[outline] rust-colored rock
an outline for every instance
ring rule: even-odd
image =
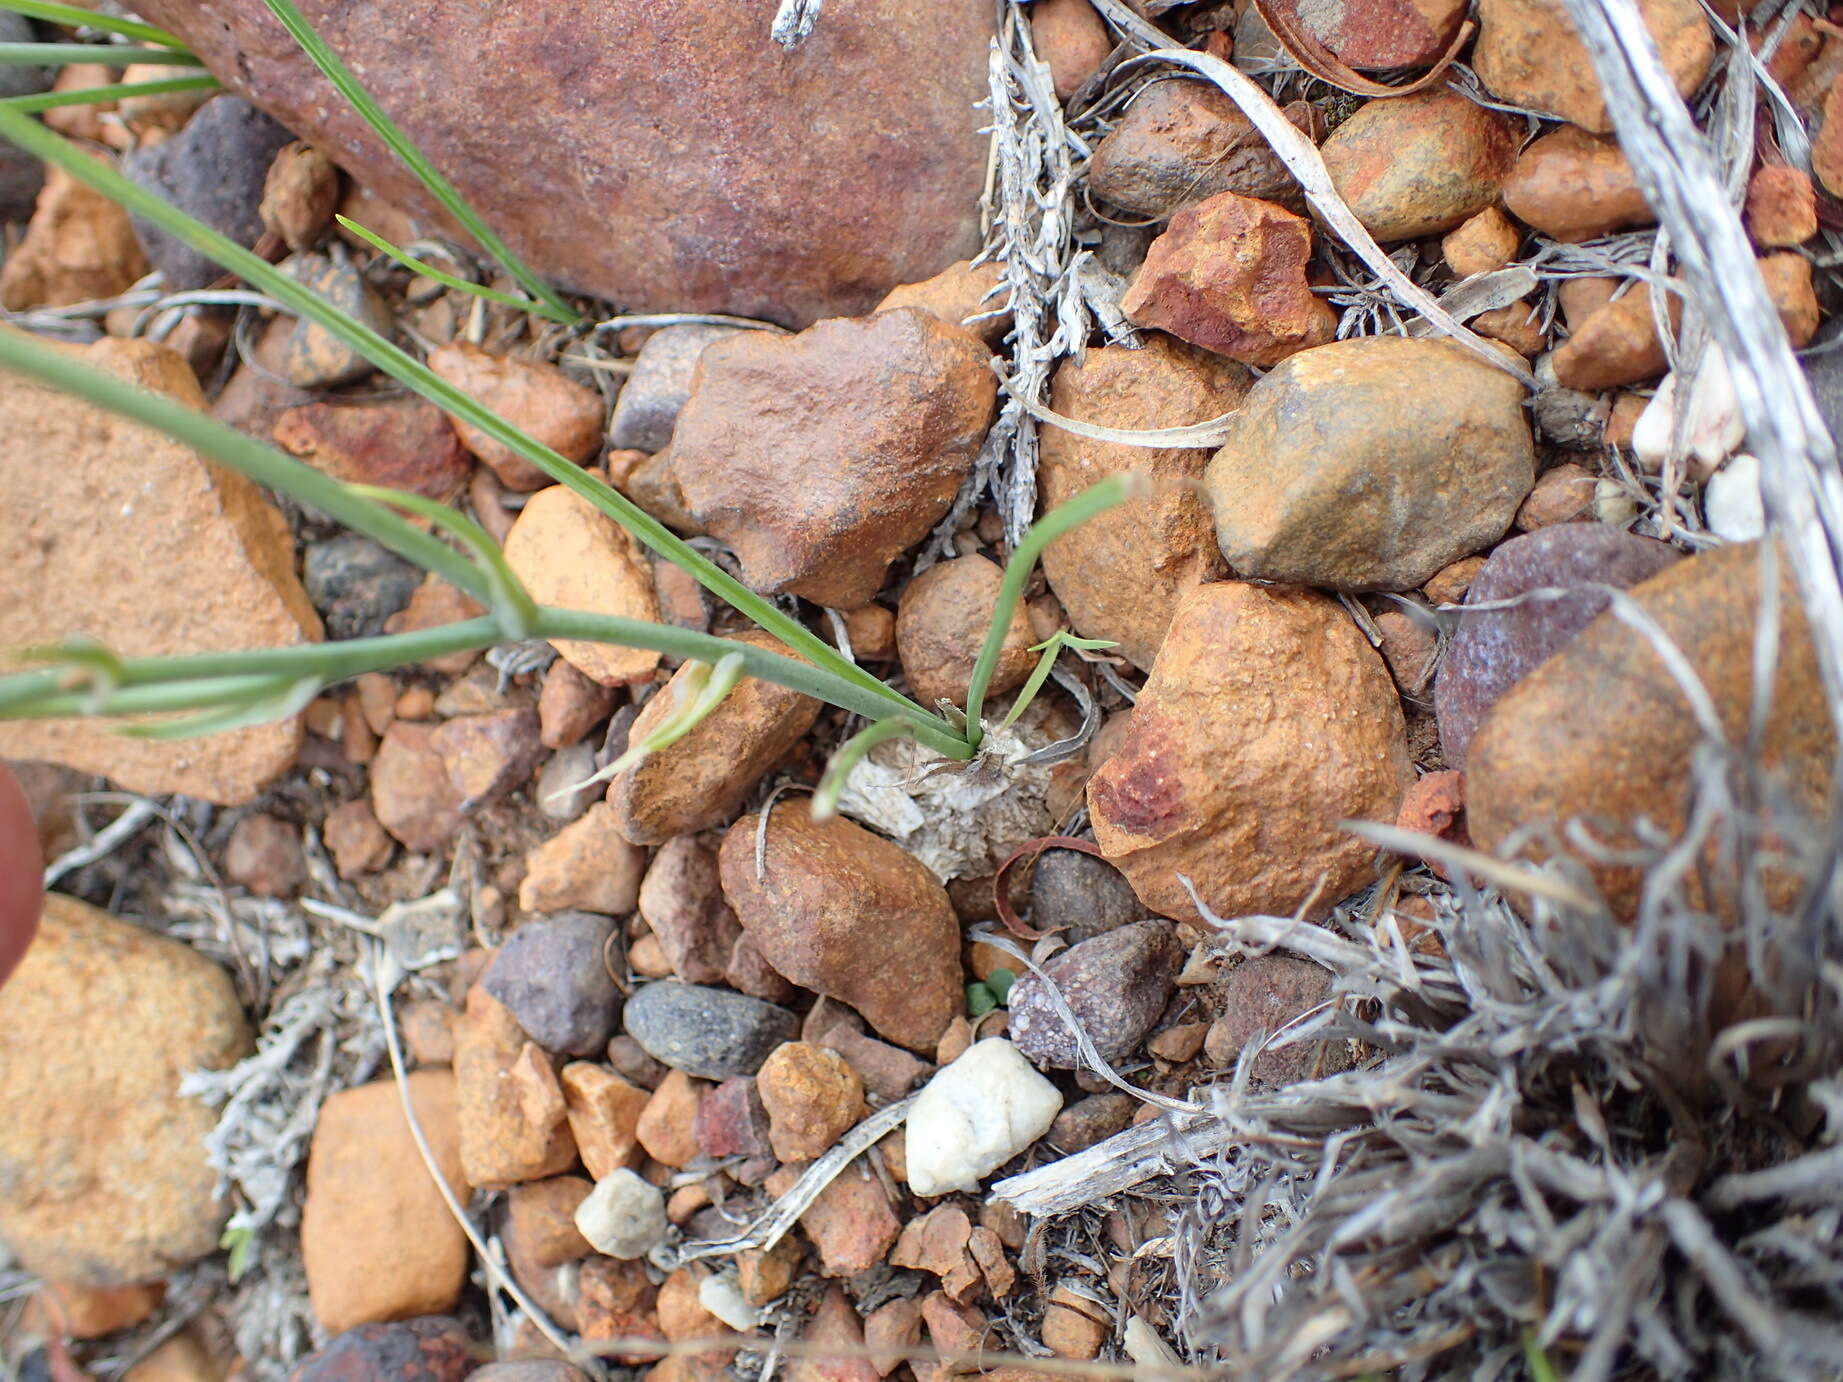
[[[1358,219],[1379,241],[1393,241],[1448,231],[1493,203],[1516,158],[1517,140],[1506,118],[1449,90],[1436,90],[1365,104],[1327,139],[1320,152],[1334,185]]]
[[[82,631],[124,657],[214,652],[319,640],[321,623],[295,573],[294,548],[285,519],[257,486],[167,437],[50,388],[9,376],[0,385],[0,423],[7,459],[0,467],[0,561],[7,573],[7,596],[0,600],[0,648],[43,647]],[[300,719],[292,718],[207,737],[165,742],[121,736],[100,722],[20,721],[0,724],[0,757],[61,762],[146,794],[180,793],[223,804],[242,804],[292,763],[303,739]],[[177,353],[149,341],[107,339],[76,353],[80,362],[203,411],[206,403],[191,370]]]
[[[540,742],[536,711],[522,708],[506,708],[479,714],[461,714],[436,727],[429,744],[441,757],[465,812],[500,798],[528,782],[539,762],[547,755]]]
[[[1580,464],[1564,462],[1547,471],[1541,476],[1517,512],[1514,526],[1522,533],[1557,524],[1590,521],[1598,477]]]
[[[651,568],[638,542],[585,498],[562,485],[539,490],[526,503],[504,546],[506,560],[539,604],[658,623],[658,609]],[[586,640],[554,639],[556,650],[583,674],[605,686],[618,686],[647,679],[659,661],[657,652]]]
[[[1759,167],[1749,181],[1745,205],[1747,228],[1755,244],[1763,248],[1787,248],[1801,244],[1817,233],[1815,193],[1810,176],[1798,168],[1783,164]]]
[[[471,466],[452,427],[441,410],[418,398],[408,397],[351,405],[309,404],[287,410],[277,421],[273,438],[282,448],[340,481],[405,490],[441,501],[453,499],[465,485]]]
[[[434,745],[436,725],[399,721],[392,724],[380,743],[370,771],[371,803],[376,820],[409,850],[417,852],[441,851],[452,839],[462,820],[462,798],[451,780],[444,760]]]
[[[1120,305],[1135,325],[1157,327],[1191,343],[1254,366],[1271,366],[1304,348],[1332,340],[1337,314],[1310,291],[1304,270],[1312,248],[1310,223],[1275,204],[1227,191],[1175,213],[1167,230],[1154,241]]]
[[[1355,590],[1403,590],[1417,586],[1453,560],[1481,549],[1503,534],[1535,479],[1533,446],[1522,408],[1522,390],[1511,377],[1452,344],[1423,338],[1375,337],[1348,340],[1299,353],[1260,380],[1237,411],[1225,444],[1204,473],[1222,554],[1243,577]]]
[[[775,806],[765,833],[765,869],[758,879],[755,866],[756,816],[743,817],[726,834],[719,856],[723,890],[742,925],[771,966],[795,983],[853,1006],[885,1039],[928,1053],[964,1002],[957,921],[944,889],[929,870],[900,847],[842,818],[814,822],[805,800]]]
[[[282,238],[290,249],[298,253],[311,249],[331,221],[339,200],[339,173],[325,152],[299,140],[278,151],[266,174],[259,214],[265,227]]]
[[[311,1144],[301,1225],[301,1250],[314,1314],[325,1329],[336,1333],[357,1325],[445,1312],[455,1306],[465,1281],[471,1254],[464,1233],[449,1212],[412,1135],[395,1081],[388,1078],[332,1094],[321,1107]],[[469,1194],[461,1169],[456,1122],[455,1080],[447,1069],[412,1072],[406,1086],[440,1174],[463,1205]]]
[[[800,1225],[819,1253],[819,1272],[826,1277],[849,1277],[873,1268],[885,1260],[901,1229],[880,1179],[872,1173],[862,1157],[848,1167],[821,1192],[801,1218]],[[784,1193],[796,1177],[792,1168],[784,1168],[768,1178],[766,1185],[771,1194]]]
[[[690,834],[669,840],[657,851],[643,878],[638,895],[638,909],[669,958],[674,972],[689,983],[704,985],[722,984],[742,930],[722,894],[715,851]]]
[[[1226,575],[1208,508],[1194,487],[1211,453],[1205,449],[1150,449],[1093,440],[1047,425],[1040,430],[1038,481],[1045,513],[1110,475],[1130,470],[1150,476],[1154,492],[1088,520],[1047,548],[1042,559],[1045,575],[1079,635],[1116,641],[1119,651],[1141,669],[1150,669],[1178,597],[1197,582]],[[1052,411],[1081,421],[1125,429],[1146,429],[1193,424],[1229,411],[1245,397],[1252,379],[1244,368],[1153,333],[1141,349],[1090,348],[1083,359],[1063,361],[1052,379],[1049,403]]]
[[[637,1131],[640,1117],[649,1100],[649,1093],[604,1067],[584,1060],[565,1065],[559,1074],[566,1114],[579,1153],[590,1174],[597,1182],[619,1169],[633,1167],[641,1159]]]
[[[223,1069],[249,1053],[250,1034],[228,974],[186,946],[63,895],[47,894],[39,934],[7,984],[0,1006],[0,1233],[25,1271],[77,1285],[114,1287],[156,1280],[214,1251],[226,1211],[203,1145],[218,1116],[208,1104],[178,1091],[190,1071]]]
[[[1259,913],[1322,915],[1369,878],[1373,849],[1339,827],[1346,818],[1392,821],[1412,776],[1399,700],[1380,658],[1337,604],[1307,591],[1225,582],[1196,587],[1180,601],[1163,649],[1136,704],[1125,742],[1089,782],[1088,801],[1097,841],[1151,911],[1189,921],[1200,915],[1176,875],[1189,875],[1203,902],[1219,916]]]
[[[765,1061],[757,1077],[757,1091],[770,1120],[769,1137],[775,1156],[783,1162],[809,1161],[821,1155],[868,1113],[862,1078],[844,1058],[824,1046],[799,1041],[783,1043]]]
[[[1521,243],[1521,233],[1496,206],[1489,206],[1468,219],[1442,238],[1442,254],[1453,273],[1461,278],[1502,269],[1515,259]]]
[[[1815,335],[1820,319],[1819,307],[1813,285],[1812,261],[1792,251],[1765,255],[1757,260],[1759,272],[1793,347],[1801,348],[1810,343]]]
[[[1606,612],[1500,698],[1471,741],[1466,754],[1468,828],[1480,848],[1496,853],[1518,830],[1589,818],[1594,836],[1616,851],[1634,846],[1633,824],[1641,815],[1669,839],[1683,834],[1692,795],[1692,758],[1702,736],[1688,703],[1647,637]],[[1758,543],[1721,546],[1684,560],[1627,591],[1681,652],[1706,689],[1730,744],[1745,742],[1754,696],[1753,658],[1761,584]],[[1822,817],[1836,748],[1810,632],[1786,564],[1781,558],[1781,638],[1759,760],[1782,781],[1792,808]],[[1635,913],[1643,875],[1635,868],[1584,861],[1617,916]],[[1685,882],[1693,906],[1720,906],[1693,869]],[[1796,895],[1796,881],[1781,875],[1770,881],[1784,906]],[[1710,852],[1710,876],[1723,894],[1733,881]]]
[[[454,387],[572,462],[584,463],[593,457],[602,439],[604,407],[600,394],[567,378],[556,366],[511,356],[497,356],[467,342],[455,342],[431,352],[427,366]],[[551,477],[506,445],[456,417],[450,419],[463,446],[494,471],[503,486],[513,490],[532,491],[553,483]]]
[[[696,1115],[702,1095],[711,1087],[708,1082],[693,1078],[681,1070],[671,1070],[649,1097],[636,1122],[635,1134],[639,1143],[654,1160],[674,1168],[683,1167],[700,1154],[701,1149],[696,1134]]]
[[[1037,0],[1028,11],[1033,47],[1038,58],[1049,66],[1057,99],[1066,103],[1111,54],[1114,44],[1106,24],[1089,0]]]
[[[60,169],[49,167],[25,236],[0,267],[0,305],[12,312],[112,297],[123,292],[148,271],[149,267],[126,210]]]
[[[1272,8],[1297,20],[1303,28],[1346,64],[1361,69],[1430,66],[1449,46],[1468,7],[1464,0],[1272,0]]]
[[[513,1070],[529,1040],[509,1010],[477,984],[468,991],[465,1010],[456,1023],[454,1064],[462,1171],[468,1183],[480,1189],[497,1189],[566,1172],[576,1161],[576,1147],[566,1120],[549,1127],[533,1127],[523,1112]]]
[[[1298,184],[1234,101],[1211,84],[1169,79],[1145,86],[1116,125],[1097,145],[1088,165],[1091,196],[1142,216],[1163,219],[1182,208],[1227,191],[1276,203],[1301,212],[1305,208]],[[1303,128],[1311,127],[1312,108],[1296,102],[1286,108],[1287,115]]]
[[[327,814],[323,829],[325,844],[332,855],[339,877],[350,880],[382,868],[389,860],[394,848],[392,839],[379,822],[368,800],[360,799],[344,803]]]
[[[1578,285],[1584,295],[1598,286],[1593,280],[1579,281],[1563,289],[1562,298],[1572,334],[1551,356],[1556,378],[1563,387],[1592,392],[1656,378],[1669,365],[1653,320],[1650,285],[1634,282],[1622,294],[1587,312],[1579,322],[1570,308],[1571,290]],[[1666,294],[1669,315],[1673,323],[1681,310],[1675,295]]]
[[[755,0],[663,6],[644,0],[562,0],[537,15],[520,7],[457,5],[448,0],[356,5],[310,0],[304,14],[420,148],[524,259],[572,286],[641,310],[724,311],[796,324],[866,310],[894,284],[920,280],[979,247],[978,203],[988,148],[976,102],[985,99],[993,10],[982,0],[920,5],[888,0],[837,7],[793,50],[780,48]],[[419,213],[432,210],[430,197],[321,77],[267,11],[232,0],[151,0],[146,17],[177,31],[224,81],[344,164],[359,182]]]
[[[1543,111],[1595,133],[1608,133],[1612,128],[1595,68],[1572,24],[1564,0],[1481,0],[1478,9],[1480,31],[1472,56],[1474,71],[1491,94],[1513,105]],[[1713,36],[1697,0],[1638,0],[1638,9],[1680,94],[1688,98],[1705,77],[1714,53]]]
[[[614,810],[604,802],[595,803],[580,817],[526,854],[526,875],[519,887],[519,906],[529,912],[553,912],[581,909],[611,915],[623,915],[633,910],[646,864],[645,853],[622,835]]]
[[[913,578],[904,590],[896,613],[895,634],[898,655],[913,698],[928,706],[943,699],[964,707],[973,667],[994,617],[1004,570],[977,554],[937,563]],[[1013,610],[988,694],[998,696],[1022,684],[1038,658],[1029,650],[1034,641],[1022,603]]]
[[[667,747],[649,755],[611,780],[606,795],[618,830],[635,844],[655,845],[682,834],[727,824],[759,781],[811,729],[820,709],[819,701],[774,683],[745,676],[695,728]],[[694,693],[687,688],[689,662],[641,710],[629,732],[629,742],[640,742]],[[779,642],[756,630],[736,635],[736,641],[785,653]]]
[[[836,609],[863,606],[877,593],[893,558],[926,535],[946,512],[974,460],[993,415],[997,385],[979,341],[925,312],[910,307],[858,320],[828,320],[791,337],[749,331],[712,343],[701,355],[690,398],[678,417],[671,452],[671,472],[696,522],[736,551],[746,583],[763,592],[796,594]]]
[[[1012,319],[1007,306],[1009,294],[1004,286],[1004,268],[997,260],[987,260],[975,267],[969,259],[955,263],[926,281],[895,287],[876,307],[877,312],[913,307],[962,328],[996,349],[1010,328]]]
[[[1653,224],[1656,219],[1616,138],[1597,136],[1570,124],[1534,140],[1521,154],[1503,188],[1504,206],[1517,218],[1555,239],[1567,242],[1585,241],[1628,227]]]

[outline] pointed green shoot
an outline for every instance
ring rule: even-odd
[[[482,581],[486,603],[508,641],[520,641],[531,637],[538,619],[538,606],[507,562],[500,546],[475,520],[452,507],[421,495],[380,486],[349,484],[345,488],[363,498],[400,508],[421,516],[455,537],[471,554]]]
[[[1046,640],[1029,649],[1042,654],[1029,677],[1021,688],[1009,712],[1001,724],[1001,728],[1008,728],[1025,712],[1048,678],[1062,649],[1066,647],[1091,650],[1107,649],[1118,645],[1113,641],[1081,638],[1059,630]]]
[[[741,653],[729,653],[712,665],[701,660],[689,661],[682,670],[682,680],[675,678],[665,693],[674,696],[674,705],[659,725],[639,741],[630,744],[624,753],[585,779],[554,795],[559,797],[574,794],[589,785],[610,780],[686,736],[722,703],[744,674],[746,663]]]
[[[130,47],[108,44],[0,43],[0,65],[53,66],[75,63],[91,63],[114,67],[137,65],[202,66],[202,61],[190,52],[182,49]]]
[[[87,707],[85,713],[94,715],[121,684],[124,676],[124,663],[112,650],[85,634],[72,634],[62,644],[24,649],[16,655],[16,660],[24,664],[49,663],[59,672],[59,689],[66,692],[80,692]]]
[[[832,757],[811,800],[810,810],[811,818],[816,821],[828,820],[837,814],[838,803],[844,787],[852,772],[876,745],[898,737],[913,736],[915,726],[904,720],[892,717],[874,722],[847,740]]]
[[[92,11],[77,6],[45,0],[0,0],[0,10],[9,11],[74,29],[87,29],[114,33],[148,43],[181,49],[186,46],[177,36],[145,22]]]
[[[269,10],[276,16],[310,59],[388,147],[466,231],[534,297],[548,306],[560,322],[579,322],[579,315],[499,238],[446,177],[442,175],[380,107],[329,45],[321,38],[291,0],[263,0]]]
[[[1042,517],[1026,532],[1007,562],[993,617],[970,679],[966,707],[966,737],[975,750],[983,738],[982,714],[984,702],[1003,650],[1010,623],[1035,564],[1045,547],[1083,522],[1119,504],[1149,492],[1150,481],[1140,472],[1128,471],[1105,478]]]
[[[421,261],[350,218],[336,213],[334,218],[336,222],[391,259],[423,276],[450,288],[496,303],[532,313],[552,321],[569,324],[578,319],[573,315],[563,315],[547,303],[507,293],[470,281]]]
[[[809,662],[882,703],[881,713],[906,716],[917,722],[917,735],[948,757],[965,758],[972,749],[955,729],[852,662],[771,601],[755,593],[602,480],[532,438],[438,376],[423,364],[249,251],[183,213],[34,120],[0,107],[0,135],[197,249],[280,303],[292,314],[316,323],[412,391],[504,444],[539,469],[584,496],[654,552],[668,560]],[[474,593],[472,567],[440,543],[432,543],[467,575],[459,579],[424,558],[411,558]],[[349,520],[331,508],[310,500],[344,522]],[[182,436],[174,427],[158,422],[162,429]],[[133,412],[107,402],[114,411]],[[9,364],[0,350],[0,365]]]
[[[50,109],[90,104],[112,103],[127,98],[162,95],[189,91],[221,89],[216,77],[201,75],[48,92],[5,98],[0,104],[24,114],[34,114]]]

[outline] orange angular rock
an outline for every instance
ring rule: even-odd
[[[693,518],[737,553],[746,583],[761,592],[794,594],[839,609],[865,605],[877,592],[893,559],[928,533],[948,510],[980,447],[993,415],[997,387],[985,348],[967,333],[913,307],[861,319],[824,321],[792,337],[745,331],[706,346],[674,432],[670,468]],[[789,468],[796,456],[800,483],[791,486]]]
[[[13,312],[113,297],[127,290],[149,267],[126,210],[58,168],[50,167],[23,240],[8,255],[0,271],[0,305]]]
[[[1335,333],[1336,313],[1310,291],[1304,272],[1311,248],[1310,223],[1274,204],[1226,191],[1174,214],[1168,229],[1154,241],[1120,305],[1135,325],[1157,327],[1191,343],[1253,366],[1270,366],[1301,349],[1329,341]]]
[[[504,545],[504,557],[539,604],[658,623],[659,615],[651,569],[638,542],[586,499],[562,485],[552,485],[529,498]],[[658,663],[656,651],[583,640],[554,639],[556,650],[583,674],[605,686],[619,686],[648,678]]]
[[[1338,605],[1303,590],[1225,582],[1196,587],[1179,602],[1167,640],[1135,707],[1125,743],[1090,779],[1088,801],[1097,841],[1151,911],[1190,921],[1201,916],[1176,875],[1188,875],[1205,905],[1223,917],[1254,913],[1322,915],[1370,877],[1373,849],[1340,828],[1346,818],[1392,821],[1412,777],[1399,701],[1381,659]]]
[[[1756,169],[1749,183],[1745,206],[1747,227],[1756,245],[1769,248],[1787,248],[1801,244],[1817,232],[1815,194],[1810,176],[1790,165],[1772,165]]]
[[[6,462],[0,465],[0,506],[12,519],[0,527],[0,560],[8,574],[6,598],[0,600],[0,649],[50,645],[80,631],[124,657],[213,652],[318,641],[321,623],[295,573],[294,545],[285,519],[256,485],[167,437],[47,387],[8,375],[0,384],[0,434],[5,437]],[[208,737],[165,741],[126,737],[99,721],[16,721],[0,724],[0,756],[58,762],[109,777],[125,789],[148,794],[181,793],[221,804],[242,804],[292,764],[302,742],[301,720],[296,716]],[[106,339],[73,354],[82,363],[203,412],[206,402],[190,369],[176,352],[150,341]]]
[[[756,874],[757,816],[744,816],[726,834],[718,857],[724,893],[745,931],[774,969],[795,983],[851,1005],[885,1038],[918,1051],[929,1051],[964,1003],[958,925],[946,892],[931,872],[904,849],[842,818],[814,822],[806,801],[775,805],[766,830],[763,874]]]
[[[772,682],[745,676],[696,727],[672,744],[644,758],[609,781],[606,797],[617,829],[635,844],[656,845],[683,834],[727,824],[756,785],[811,728],[822,706],[817,700]],[[687,662],[643,708],[629,731],[629,743],[639,743],[690,697],[691,664]],[[785,647],[768,635],[752,630],[735,635],[734,640],[787,655]]]
[[[534,1127],[525,1117],[512,1071],[529,1040],[509,1010],[476,984],[468,991],[464,1013],[455,1025],[455,1071],[461,1164],[466,1181],[480,1189],[496,1189],[560,1174],[574,1165],[577,1151],[566,1121],[547,1128]]]
[[[769,1137],[775,1156],[784,1162],[808,1161],[819,1157],[868,1113],[862,1077],[840,1056],[827,1048],[803,1042],[787,1042],[776,1048],[762,1066],[757,1078],[757,1089],[770,1120]]]
[[[330,1333],[362,1324],[444,1313],[457,1302],[471,1257],[466,1238],[444,1203],[411,1133],[395,1081],[385,1079],[333,1094],[321,1107],[311,1147],[301,1225],[301,1253],[315,1316]],[[444,1069],[411,1073],[407,1090],[442,1177],[463,1205],[469,1194],[460,1166],[454,1076]]]
[[[569,460],[581,464],[592,458],[601,442],[605,408],[599,394],[567,378],[556,366],[510,356],[495,356],[477,346],[459,341],[431,352],[427,366],[448,383]],[[531,491],[553,483],[552,478],[502,442],[487,436],[472,424],[451,419],[462,444],[496,473],[501,483],[511,490]]]

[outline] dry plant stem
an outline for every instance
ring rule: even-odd
[[[1755,257],[1705,139],[1678,95],[1632,0],[1566,0],[1604,89],[1609,114],[1645,198],[1657,210],[1691,299],[1707,305],[1708,327],[1726,352],[1751,451],[1760,459],[1763,496],[1771,526],[1788,551],[1818,649],[1834,718],[1843,719],[1843,477],[1837,470],[1837,453],[1759,275]]]
[[[839,657],[833,648],[767,599],[756,594],[600,479],[531,438],[436,375],[427,366],[343,313],[258,257],[172,207],[29,118],[0,107],[0,135],[169,232],[275,298],[291,313],[317,323],[394,379],[512,449],[558,481],[583,495],[652,550],[686,571],[708,589],[810,661],[863,688],[885,705],[882,714],[902,714],[936,725],[944,723],[863,670]],[[964,748],[952,756],[966,757]]]
[[[373,980],[373,990],[401,1108],[421,1159],[448,1212],[462,1230],[494,1287],[505,1292],[520,1306],[545,1340],[598,1381],[606,1376],[598,1360],[571,1347],[568,1340],[493,1257],[442,1174],[411,1099],[400,1039],[396,1030],[387,975],[388,962],[384,945],[374,939],[367,943]]]

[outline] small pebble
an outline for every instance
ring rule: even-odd
[[[905,1122],[909,1188],[920,1197],[938,1196],[956,1190],[978,1194],[980,1179],[1006,1163],[1047,1131],[1062,1106],[1062,1096],[1050,1082],[1032,1068],[1011,1042],[999,1038],[977,1042],[934,1076],[915,1101]]]
[[[579,1232],[598,1252],[620,1259],[639,1259],[665,1238],[669,1226],[660,1190],[631,1170],[623,1168],[601,1179],[575,1211],[574,1222]]]
[[[543,1048],[579,1056],[600,1052],[615,1030],[620,997],[608,972],[604,951],[614,925],[606,916],[574,911],[524,924],[505,942],[481,981],[487,992],[507,1007],[527,1034]]]
[[[797,1036],[798,1019],[782,1008],[729,990],[662,980],[641,986],[626,1003],[624,1015],[626,1030],[653,1057],[676,1070],[719,1081],[735,1075],[753,1075],[776,1047]]]
[[[1075,1039],[1048,993],[1052,981],[1103,1060],[1115,1063],[1133,1052],[1162,1014],[1184,957],[1171,923],[1161,919],[1136,922],[1070,948],[1044,965],[1045,979],[1031,972],[1020,977],[1009,995],[1009,1034],[1021,1053],[1040,1065],[1074,1069],[1084,1064]]]

